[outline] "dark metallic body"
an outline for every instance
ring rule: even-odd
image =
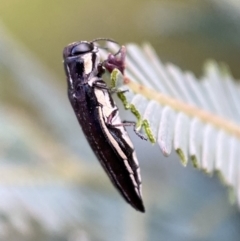
[[[136,209],[144,213],[144,208],[141,195],[141,182],[139,168],[138,164],[135,158],[135,153],[132,145],[130,145],[128,137],[123,126],[116,126],[112,123],[114,118],[118,118],[118,110],[112,98],[109,90],[102,78],[102,74],[104,73],[104,69],[98,59],[97,52],[98,50],[96,46],[92,49],[83,53],[79,52],[77,56],[71,59],[73,48],[82,42],[71,44],[64,49],[64,63],[68,84],[68,96],[83,131],[92,149],[114,185],[119,191],[125,199],[128,202]],[[99,99],[98,92],[106,98],[107,98],[109,105],[113,110],[109,116],[105,116],[104,106]],[[91,52],[93,64],[91,71],[85,72],[84,68],[84,64],[87,60],[82,58]],[[123,154],[127,157],[123,159]]]

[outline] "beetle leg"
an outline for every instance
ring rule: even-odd
[[[114,117],[114,116],[118,110],[114,110],[111,115],[107,118],[107,123],[112,125],[113,126],[117,127],[118,126],[133,126],[133,129],[137,136],[139,136],[141,139],[146,140],[147,140],[147,138],[137,130],[136,126],[136,122],[130,121],[122,121],[122,123],[116,124],[112,124],[112,120]]]
[[[147,140],[147,138],[137,130],[136,126],[136,122],[132,121],[122,121],[122,125],[125,126],[133,126],[133,129],[137,136],[138,135],[141,139],[146,140]]]
[[[108,90],[111,94],[118,93],[124,93],[129,91],[128,89],[124,90],[121,90],[114,87],[112,88],[107,87],[106,85],[100,82],[94,82],[93,85],[93,87],[97,88],[102,89]]]
[[[110,89],[111,94],[118,93],[116,94],[120,93],[122,93],[120,94],[130,91],[128,89],[124,90],[122,90],[118,89],[114,87]]]
[[[110,92],[111,88],[107,87],[105,83],[97,82],[95,82],[91,85],[93,85],[93,87],[100,89],[102,89],[109,90]]]

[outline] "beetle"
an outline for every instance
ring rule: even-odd
[[[67,79],[68,89],[68,96],[73,109],[91,148],[100,162],[113,184],[128,203],[132,205],[137,210],[141,212],[145,212],[142,196],[142,190],[140,170],[134,147],[126,131],[125,126],[134,124],[130,122],[122,122],[119,116],[119,111],[112,97],[112,92],[104,81],[102,77],[105,71],[105,66],[110,72],[115,67],[123,72],[125,64],[124,62],[125,52],[124,46],[114,55],[110,54],[107,60],[101,61],[100,58],[99,48],[96,42],[102,40],[114,42],[114,40],[100,38],[92,41],[81,41],[72,43],[66,46],[63,51],[64,66]],[[116,55],[120,55],[119,59]]]

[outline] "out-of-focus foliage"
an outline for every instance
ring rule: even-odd
[[[185,169],[178,165],[173,154],[169,159],[159,158],[159,150],[138,139],[131,133],[141,165],[143,180],[143,192],[147,213],[143,215],[138,213],[126,204],[111,185],[86,142],[67,100],[65,79],[62,66],[62,48],[70,42],[85,39],[89,40],[100,36],[113,38],[121,43],[150,41],[157,50],[162,59],[173,62],[179,66],[192,70],[197,74],[201,73],[201,65],[208,57],[227,62],[236,78],[240,76],[238,65],[239,55],[239,2],[232,0],[227,2],[223,0],[215,1],[147,1],[143,0],[121,1],[72,1],[58,2],[54,1],[0,0],[0,18],[5,27],[0,26],[0,182],[0,240],[7,240],[120,240],[239,240],[239,215],[236,208],[229,205],[224,189],[216,181],[196,172],[190,167]],[[123,119],[133,118],[122,111]]]

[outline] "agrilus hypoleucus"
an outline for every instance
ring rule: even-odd
[[[96,39],[90,42],[86,41],[74,42],[65,47],[63,52],[64,64],[68,86],[68,96],[79,123],[93,151],[103,167],[112,182],[128,203],[129,203],[137,210],[143,212],[145,211],[142,199],[142,192],[140,170],[134,147],[126,131],[124,126],[133,124],[129,122],[122,122],[120,118],[118,109],[112,97],[111,89],[107,86],[102,77],[105,71],[105,66],[111,72],[114,68],[118,68],[122,73],[124,70],[125,47],[123,47],[115,54],[110,54],[107,60],[100,61],[99,47],[95,44],[97,40],[113,41],[109,39]]]

